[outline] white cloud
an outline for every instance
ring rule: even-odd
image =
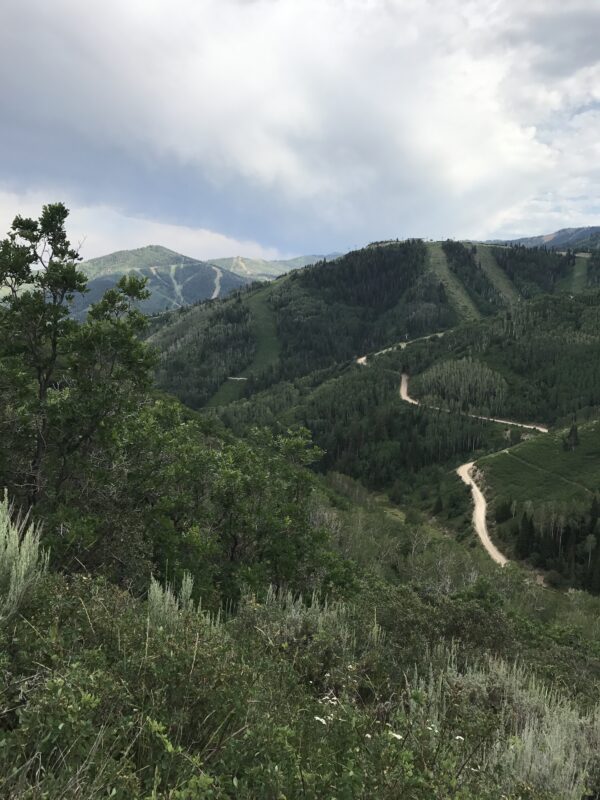
[[[151,244],[159,244],[183,254],[203,260],[239,255],[267,259],[281,258],[281,254],[275,248],[266,248],[253,241],[239,241],[210,230],[170,224],[125,215],[105,206],[84,206],[73,209],[66,224],[69,238],[85,260],[121,249],[132,249]],[[21,194],[0,190],[0,237],[8,230],[16,214],[37,218],[44,203],[51,202],[59,199],[55,192],[46,191]]]
[[[200,218],[217,194],[223,201],[216,227],[238,233],[245,220],[260,218],[260,230],[251,235],[289,250],[300,240],[311,251],[314,237],[334,248],[370,238],[400,235],[450,235],[491,236],[519,213],[519,225],[544,230],[566,207],[574,220],[587,220],[600,189],[600,179],[590,167],[597,160],[600,120],[584,108],[600,101],[600,65],[595,46],[600,10],[596,0],[561,2],[553,0],[369,0],[138,0],[134,1],[22,0],[0,8],[0,69],[12,68],[13,82],[0,91],[7,94],[5,106],[23,126],[45,125],[74,138],[91,161],[105,150],[136,163],[138,171],[151,174],[157,162],[192,175],[204,189],[198,201],[180,200],[177,191],[166,191],[154,214],[141,182],[138,192],[129,175],[123,181],[129,208],[121,220],[149,215],[172,219],[197,201]],[[99,187],[95,205],[110,204]]]

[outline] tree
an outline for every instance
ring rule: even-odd
[[[576,423],[572,423],[569,433],[565,441],[565,449],[573,451],[577,447],[579,443],[578,430]]]
[[[76,294],[86,292],[86,276],[76,267],[80,257],[68,240],[65,225],[69,212],[61,202],[44,206],[38,221],[17,216],[6,238],[0,244],[0,483],[9,487],[16,502],[30,508],[42,503],[50,512],[62,503],[69,481],[81,481],[82,453],[89,456],[91,449],[110,445],[111,434],[127,404],[141,403],[149,383],[153,357],[137,338],[144,321],[133,303],[147,296],[142,279],[126,276],[91,311],[85,323],[79,324],[71,316],[71,307]]]

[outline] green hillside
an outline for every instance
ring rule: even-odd
[[[455,309],[458,319],[478,319],[480,314],[472,298],[461,280],[450,267],[446,253],[441,243],[432,243],[427,245],[429,265],[437,280],[443,285],[451,304]]]
[[[200,307],[158,321],[152,341],[163,354],[159,378],[160,385],[198,408],[212,398],[212,404],[224,404],[269,387],[395,343],[495,315],[498,310],[511,308],[519,299],[518,283],[526,294],[534,296],[550,289],[560,293],[561,282],[570,275],[576,262],[569,257],[527,248],[486,248],[454,242],[428,243],[412,240],[374,244],[327,263],[323,262],[273,281],[270,289],[257,288],[243,294],[240,300],[225,300],[222,313],[226,317],[240,301],[250,321],[241,351],[236,344],[241,332],[233,328],[231,340],[221,324],[210,333],[211,308]],[[260,341],[271,341],[271,356],[252,362]],[[218,372],[197,365],[208,359],[219,358]]]
[[[136,307],[145,294],[137,268],[77,321],[72,299],[87,287],[65,229],[67,209],[59,203],[44,207],[40,221],[19,218],[0,251],[0,309],[0,699],[0,797],[12,800],[319,800],[325,798],[444,800],[591,800],[600,796],[600,357],[600,291],[572,295],[558,288],[574,262],[540,254],[482,262],[472,245],[447,241],[431,247],[416,239],[375,245],[212,301],[146,318]],[[485,538],[473,524],[473,495],[456,474],[476,461],[476,479],[489,499],[487,525],[511,562],[502,568],[490,558]],[[554,422],[550,434],[470,416],[479,409]],[[531,296],[515,303],[499,271]],[[596,275],[597,262],[590,258],[585,281]]]
[[[269,302],[271,294],[269,287],[248,296],[246,305],[250,315],[251,323],[249,332],[255,344],[255,348],[252,359],[249,365],[237,375],[229,377],[227,381],[223,383],[207,405],[213,406],[222,406],[238,399],[243,395],[246,383],[254,375],[259,375],[269,368],[274,367],[278,363],[281,349],[277,333],[276,318]]]
[[[239,276],[225,269],[177,253],[159,246],[149,246],[134,250],[118,252],[82,263],[79,267],[89,280],[86,294],[77,298],[74,306],[75,314],[80,317],[85,315],[91,305],[99,300],[107,289],[112,288],[123,275],[132,274],[146,279],[150,297],[139,305],[144,314],[152,314],[193,304],[206,299],[222,297],[248,283],[250,279]]]
[[[481,268],[495,288],[504,298],[506,302],[510,304],[518,302],[521,298],[519,293],[504,271],[499,267],[497,262],[490,247],[479,243],[475,247],[475,255]]]
[[[158,380],[162,388],[173,391],[197,408],[215,394],[215,372],[203,366],[207,358],[218,358],[221,381],[225,382],[231,377],[249,377],[243,387],[230,386],[215,398],[223,402],[281,381],[313,372],[390,342],[450,327],[460,319],[447,300],[444,287],[428,268],[427,251],[423,243],[416,240],[384,247],[368,248],[348,254],[330,263],[321,263],[275,280],[267,287],[256,287],[221,303],[215,308],[201,306],[157,320],[152,342],[163,355]],[[236,327],[242,309],[247,326],[244,333]],[[224,326],[233,319],[230,338]],[[211,324],[215,314],[219,315],[220,325]],[[245,336],[241,352],[236,343]],[[251,367],[255,354],[264,352]]]
[[[595,421],[582,425],[576,425],[534,438],[510,449],[480,459],[478,465],[482,471],[487,494],[493,505],[496,524],[496,535],[504,550],[530,562],[534,566],[550,570],[564,582],[596,591],[600,590],[600,554],[597,550],[600,529],[600,422]]]
[[[124,273],[151,267],[169,268],[174,263],[199,263],[194,259],[188,258],[164,247],[156,245],[150,245],[136,249],[117,251],[113,253],[82,262],[80,268],[85,273],[89,280],[106,275],[117,273]]]
[[[527,422],[553,423],[576,413],[584,415],[600,403],[600,295],[597,291],[575,296],[560,294],[554,296],[542,295],[532,301],[514,306],[492,317],[456,330],[439,339],[420,342],[406,351],[389,357],[396,364],[402,364],[416,377],[435,367],[437,371],[471,373],[470,363],[484,365],[490,372],[483,385],[484,393],[495,382],[504,382],[505,386],[494,407],[496,415]],[[478,405],[448,385],[438,400],[454,403],[471,402],[474,412]],[[412,386],[417,395],[426,389],[418,377]],[[461,386],[458,377],[453,385]]]

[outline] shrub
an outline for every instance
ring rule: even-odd
[[[6,494],[0,502],[0,620],[5,620],[16,613],[35,586],[47,568],[48,557],[46,553],[40,550],[40,529],[25,518],[15,516]]]

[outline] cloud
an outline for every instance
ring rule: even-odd
[[[123,209],[122,219],[153,218],[168,226],[217,231],[232,239],[258,241],[287,252],[340,249],[387,236],[492,236],[519,213],[519,224],[540,230],[566,208],[572,219],[589,219],[600,185],[595,169],[600,126],[593,104],[600,103],[600,66],[594,35],[600,24],[600,9],[595,1],[564,3],[548,0],[402,0],[148,0],[22,1],[0,7],[0,72],[13,76],[0,90],[4,112],[0,135],[0,173],[11,190],[23,193],[49,184],[68,194],[76,206]]]
[[[268,248],[250,240],[236,240],[210,230],[166,223],[129,216],[107,206],[79,206],[72,211],[67,223],[69,238],[85,260],[117,250],[138,248],[150,244],[160,244],[183,254],[203,260],[208,260],[228,255],[242,255],[264,259],[277,259],[283,256],[276,248]],[[0,234],[8,230],[17,211],[23,215],[37,218],[44,203],[59,199],[50,191],[29,193],[22,195],[0,190]]]

